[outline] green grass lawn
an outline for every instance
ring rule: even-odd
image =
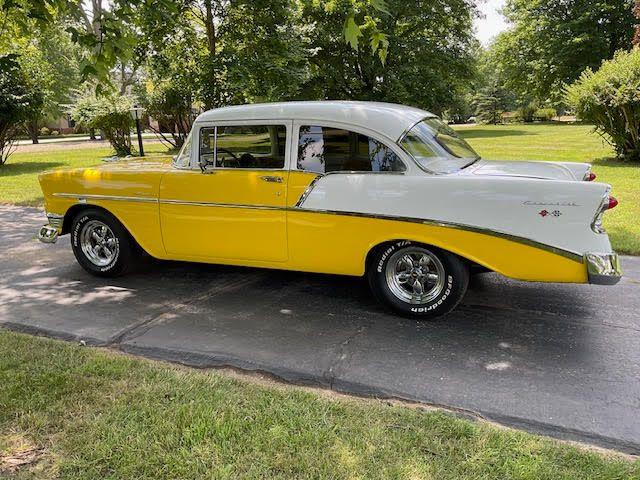
[[[610,183],[613,187],[612,194],[621,202],[617,208],[605,214],[605,224],[615,249],[621,253],[640,255],[640,166],[610,159],[614,152],[599,136],[591,132],[592,127],[583,125],[548,124],[458,127],[458,131],[487,159],[580,161],[593,163],[599,181]],[[108,148],[88,148],[63,150],[53,149],[49,152],[14,154],[6,165],[0,168],[0,202],[28,205],[41,205],[43,201],[37,178],[38,173],[46,169],[65,167],[78,167],[100,164],[101,158],[111,154]],[[166,149],[160,143],[153,143],[144,148],[150,154],[166,154]]]
[[[512,125],[457,127],[457,131],[474,147],[483,158],[499,160],[524,160],[571,161],[593,163],[592,169],[597,175],[597,181],[612,184],[612,194],[621,202],[616,208],[604,214],[604,223],[614,248],[619,252],[636,255],[640,254],[640,164],[633,164],[611,159],[614,150],[592,131],[592,127],[584,125],[552,124]]]
[[[120,479],[264,478],[469,479],[631,479],[640,476],[640,462],[621,456],[590,451],[534,435],[461,419],[445,413],[414,408],[383,401],[357,399],[262,381],[253,381],[219,371],[197,370],[128,357],[106,350],[85,347],[0,330],[0,477],[10,476],[6,468],[10,461],[20,457],[35,461],[13,472],[9,478]]]
[[[9,203],[21,205],[39,206],[43,204],[43,198],[37,178],[38,174],[44,171],[59,168],[67,168],[86,167],[101,164],[103,158],[111,156],[114,151],[110,148],[76,148],[65,149],[55,146],[48,151],[23,153],[13,153],[5,165],[0,166],[0,203]],[[169,155],[166,147],[159,143],[155,142],[144,145],[145,153],[150,156]]]

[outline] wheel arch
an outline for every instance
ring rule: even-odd
[[[491,271],[488,267],[480,264],[456,252],[450,250],[439,245],[437,245],[420,240],[409,238],[396,238],[394,239],[386,240],[378,242],[370,247],[365,256],[364,270],[365,274],[369,269],[375,257],[375,254],[393,244],[400,242],[408,242],[429,248],[435,248],[456,256],[462,260],[466,264],[469,269],[476,269],[480,270],[482,269]]]
[[[123,221],[115,214],[106,208],[99,205],[87,203],[80,203],[72,206],[68,209],[64,216],[62,230],[62,234],[66,234],[71,233],[71,229],[73,224],[74,219],[84,211],[89,210],[98,210],[108,215],[118,222],[122,226],[136,246],[144,250],[144,249],[131,231]]]

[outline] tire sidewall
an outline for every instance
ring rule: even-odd
[[[74,219],[71,230],[71,243],[74,254],[79,264],[88,272],[100,276],[112,276],[120,274],[124,269],[127,259],[127,254],[130,247],[128,239],[128,234],[124,228],[116,219],[105,213],[96,209],[83,211]],[[103,223],[109,227],[113,233],[118,247],[118,254],[109,264],[102,266],[97,266],[87,258],[81,247],[80,237],[84,227],[90,220],[97,220]]]
[[[469,275],[466,265],[455,255],[437,248],[409,241],[399,241],[383,246],[372,259],[369,271],[369,283],[375,295],[388,307],[397,313],[407,317],[428,319],[443,315],[454,309],[466,292]],[[386,270],[389,259],[397,252],[409,246],[423,248],[436,255],[444,267],[445,279],[445,284],[439,295],[427,303],[419,305],[411,304],[395,296],[387,285]]]

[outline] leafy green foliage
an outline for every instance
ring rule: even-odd
[[[175,149],[180,148],[183,144],[191,129],[192,119],[192,92],[189,86],[168,80],[151,86],[152,90],[148,94],[139,96],[142,100],[142,104],[147,114],[157,120],[160,128],[155,132]],[[166,136],[164,132],[170,132],[170,137]]]
[[[633,0],[508,0],[503,11],[513,27],[498,36],[493,47],[497,60],[496,65],[507,89],[515,91],[524,103],[532,99],[542,102],[550,99],[555,106],[562,106],[564,84],[573,82],[585,68],[597,69],[602,60],[612,58],[616,50],[630,47],[636,20],[632,12]]]
[[[567,102],[574,108],[577,115],[582,119],[595,124],[596,128],[614,147],[618,156],[635,161],[640,161],[640,98],[637,94],[640,90],[640,50],[636,48],[629,52],[618,52],[613,59],[603,63],[598,71],[587,69],[576,82],[566,89]]]
[[[249,103],[282,100],[294,97],[299,91],[300,85],[307,77],[306,49],[301,38],[298,14],[290,0],[238,0],[228,5],[225,16],[218,29],[223,44],[219,54],[224,66],[226,89],[230,103]]]
[[[370,4],[347,0],[339,0],[320,4],[314,0],[302,0],[301,24],[306,26],[304,38],[309,55],[309,79],[304,83],[299,98],[304,99],[326,98],[388,101],[423,107],[440,114],[451,106],[467,88],[474,71],[473,55],[476,44],[471,25],[475,6],[466,0],[430,0],[386,1],[386,12],[373,13],[366,7]],[[380,48],[383,44],[387,47],[383,64],[380,57]],[[345,18],[350,41],[346,44],[344,34]],[[348,20],[351,14],[355,20],[353,24]],[[356,33],[354,23],[362,35]],[[357,49],[353,48],[357,38]]]
[[[132,154],[131,138],[130,133],[133,126],[133,120],[131,113],[132,104],[130,98],[119,96],[109,97],[86,97],[79,100],[72,111],[73,118],[79,123],[89,128],[99,129],[111,144],[117,155],[124,156]]]
[[[0,166],[5,164],[12,152],[20,123],[28,119],[30,115],[42,108],[43,100],[42,93],[28,76],[19,63],[17,54],[0,55]]]

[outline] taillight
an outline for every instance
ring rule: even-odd
[[[618,202],[616,198],[607,194],[603,198],[601,204],[591,225],[592,230],[596,233],[604,233],[605,231],[602,225],[602,219],[604,212],[617,206]]]
[[[584,180],[587,181],[592,181],[596,179],[596,174],[592,172],[588,172],[585,176]]]

